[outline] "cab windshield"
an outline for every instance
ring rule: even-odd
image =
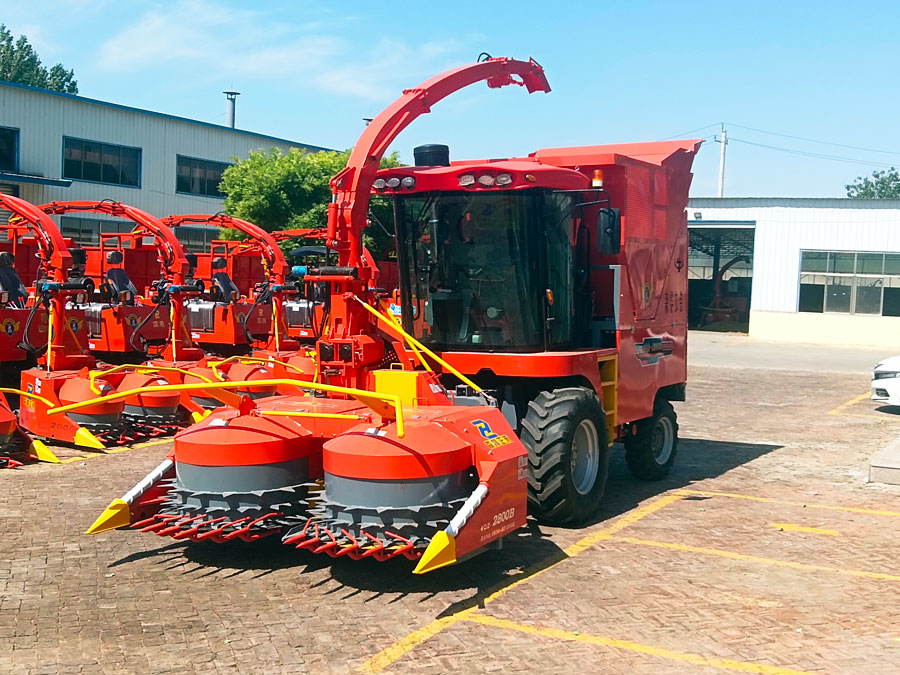
[[[424,343],[447,349],[536,350],[546,346],[548,340],[564,343],[571,329],[570,308],[566,300],[571,294],[571,219],[566,217],[572,197],[539,190],[518,191],[433,193],[397,198],[398,261],[400,265],[402,310],[405,327]],[[559,306],[548,307],[546,289],[550,289]],[[546,321],[551,312],[554,320]]]

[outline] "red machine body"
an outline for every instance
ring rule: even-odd
[[[550,90],[538,63],[489,58],[442,74],[405,93],[367,125],[343,170],[333,178],[325,245],[338,254],[337,264],[306,265],[297,271],[306,283],[328,282],[331,289],[327,331],[317,340],[317,377],[301,385],[320,394],[243,400],[235,411],[219,411],[176,437],[174,453],[105,512],[88,532],[127,526],[178,538],[223,540],[281,535],[283,543],[334,556],[414,559],[421,574],[477,554],[523,524],[529,509],[548,522],[577,522],[593,515],[605,487],[609,447],[618,435],[625,437],[629,467],[642,478],[661,478],[671,465],[678,428],[669,401],[683,397],[686,234],[684,211],[696,142],[542,150],[527,158],[451,165],[443,160],[378,172],[383,154],[400,131],[450,93],[482,80],[494,89],[516,83],[531,92]],[[371,284],[378,267],[364,255],[362,236],[372,191],[395,199],[399,286],[388,316],[381,310],[392,299]],[[167,478],[175,481],[167,492],[158,491]]]
[[[474,377],[487,371],[499,378],[574,379],[591,384],[608,412],[616,412],[616,438],[627,423],[651,416],[657,392],[668,387],[682,387],[686,379],[687,293],[687,246],[686,209],[692,159],[701,141],[689,140],[540,150],[522,159],[454,162],[451,166],[386,169],[379,172],[379,194],[397,196],[459,191],[471,176],[472,183],[463,188],[468,194],[526,190],[581,191],[591,195],[595,172],[607,197],[585,207],[580,218],[574,219],[571,237],[574,243],[581,223],[596,221],[603,201],[623,214],[618,252],[604,252],[591,245],[574,264],[590,271],[585,285],[593,291],[588,339],[537,345],[528,351],[504,352],[502,343],[497,350],[479,351],[474,343],[467,344],[465,351],[444,349],[439,353],[460,372]],[[617,357],[616,400],[605,401],[599,362]],[[428,344],[437,341],[408,316],[407,327]],[[386,187],[389,179],[415,178],[415,187]],[[510,182],[498,187],[493,181],[500,175],[509,176]],[[477,182],[482,175],[491,177],[491,185],[483,186]],[[412,306],[423,300],[410,294]]]
[[[92,302],[88,307],[91,343],[90,348],[108,358],[119,361],[114,355],[124,355],[124,362],[140,363],[146,356],[147,348],[151,346],[174,361],[186,359],[184,351],[188,350],[194,359],[202,358],[202,353],[191,344],[189,334],[179,337],[177,329],[171,327],[183,323],[184,307],[183,293],[168,293],[168,286],[187,289],[186,283],[190,267],[181,244],[170,230],[157,219],[144,211],[122,203],[106,200],[98,202],[76,201],[57,201],[38,207],[46,213],[60,215],[75,212],[98,213],[128,220],[136,226],[131,233],[102,238],[99,249],[85,251],[81,272],[100,296],[99,302]],[[164,289],[157,289],[156,301],[141,297],[154,282],[148,278],[148,270],[154,268],[162,270]],[[151,267],[138,267],[133,263],[147,263],[151,259],[143,241],[145,237],[152,240],[156,259]],[[128,268],[140,270],[140,277],[132,280],[125,266],[126,261],[131,262]],[[118,240],[118,246],[111,248],[108,243],[114,238]],[[127,239],[133,246],[126,248],[121,244]]]
[[[291,354],[301,346],[288,335],[284,306],[285,300],[297,294],[296,288],[287,285],[290,268],[275,238],[261,227],[247,221],[223,214],[210,215],[190,215],[170,216],[163,221],[173,227],[187,223],[201,223],[239,231],[247,237],[243,242],[219,242],[227,245],[225,260],[233,264],[240,253],[242,259],[247,259],[247,254],[258,256],[262,264],[263,278],[253,285],[255,312],[245,314],[245,321],[249,321],[246,332],[242,330],[245,341],[247,331],[253,336],[261,335],[268,317],[268,329],[260,347],[276,356],[282,353]],[[214,283],[215,277],[211,270],[210,283]],[[245,283],[248,279],[241,275]]]
[[[89,352],[88,318],[83,308],[97,284],[85,272],[88,257],[83,249],[70,249],[48,214],[82,210],[129,218],[138,224],[138,230],[159,240],[160,260],[177,282],[187,264],[176,238],[164,228],[154,231],[157,222],[149,215],[131,207],[112,202],[57,202],[39,208],[15,198],[6,198],[3,205],[14,213],[9,228],[26,229],[35,237],[41,262],[40,278],[36,282],[31,317],[44,310],[49,316],[50,331],[44,342],[46,351],[43,354],[40,345],[28,347],[38,358],[38,367],[26,370],[21,374],[20,422],[22,427],[40,438],[49,438],[100,450],[108,443],[124,444],[177,428],[180,415],[178,410],[181,394],[178,391],[147,390],[148,386],[159,387],[167,382],[156,374],[159,369],[169,373],[176,369],[143,366],[119,366],[101,372],[90,371],[97,365],[94,356]],[[121,268],[122,253],[107,261],[110,265],[100,291],[109,292],[115,302],[125,308],[135,296],[133,285]],[[183,286],[167,282],[158,288],[169,297],[168,308],[175,310],[179,299],[175,297]],[[174,339],[167,346],[183,359],[186,351],[180,341]],[[51,416],[50,410],[74,404],[78,408]],[[124,395],[119,400],[106,400],[105,397],[117,391]],[[100,307],[94,319],[110,308]],[[102,286],[108,282],[111,288],[103,291]],[[118,323],[129,323],[113,315]]]

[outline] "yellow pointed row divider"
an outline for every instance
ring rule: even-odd
[[[27,451],[30,456],[41,461],[53,463],[59,463],[59,459],[48,447],[45,443],[39,440],[32,439]],[[53,407],[53,402],[39,395],[14,388],[9,388],[1,387],[0,394],[15,394],[21,396],[39,400],[49,407]]]
[[[32,457],[40,461],[51,463],[60,463],[59,459],[48,447],[44,442],[36,439],[33,439],[28,449],[28,454]]]
[[[85,534],[94,534],[131,525],[131,518],[130,507],[132,503],[161,479],[174,465],[174,460],[167,458],[120,498],[114,499],[104,511],[87,530]]]
[[[309,389],[346,395],[357,400],[383,418],[395,420],[398,438],[402,438],[405,434],[404,418],[400,398],[396,395],[325,384],[315,383],[286,378],[273,379],[170,385],[158,385],[142,387],[98,397],[93,399],[57,407],[52,407],[46,412],[50,415],[61,414],[100,403],[117,400],[144,393],[176,391],[214,391],[220,389],[233,389],[251,386],[291,386],[301,389]],[[311,416],[324,417],[328,414],[311,413]]]
[[[444,530],[439,532],[433,537],[414,570],[413,574],[422,574],[453,564],[457,561],[456,544],[456,537],[488,494],[488,487],[486,483],[480,483],[466,500]]]

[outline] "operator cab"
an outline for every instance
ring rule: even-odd
[[[7,307],[24,308],[28,295],[25,287],[15,269],[15,257],[11,252],[0,252],[0,292],[6,293],[8,298],[6,305]]]
[[[597,247],[598,210],[611,211],[607,194],[591,188],[591,181],[581,172],[524,160],[450,164],[432,149],[446,146],[427,146],[431,165],[381,170],[373,184],[373,193],[393,197],[395,205],[400,304],[404,327],[422,342],[439,351],[497,351],[524,352],[589,346],[592,303],[589,278],[591,246]]]

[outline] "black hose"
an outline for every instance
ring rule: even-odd
[[[132,350],[147,353],[147,341],[141,336],[142,344],[139,349],[135,343],[135,340],[149,321],[157,312],[163,303],[163,292],[159,291],[158,300],[153,309],[138,325],[132,332],[129,338],[129,344]]]
[[[268,284],[258,292],[250,309],[241,321],[243,330],[248,344],[252,346],[253,338],[247,327],[247,323],[257,308],[263,300],[269,299],[271,295]]]
[[[46,344],[40,347],[35,347],[30,343],[29,336],[30,328],[37,311],[42,305],[46,307],[45,302],[49,302],[49,295],[46,291],[42,291],[40,298],[31,309],[26,320],[23,336],[23,340],[17,346],[24,349],[33,356],[40,357],[46,352],[48,345]],[[53,329],[48,323],[48,332]]]

